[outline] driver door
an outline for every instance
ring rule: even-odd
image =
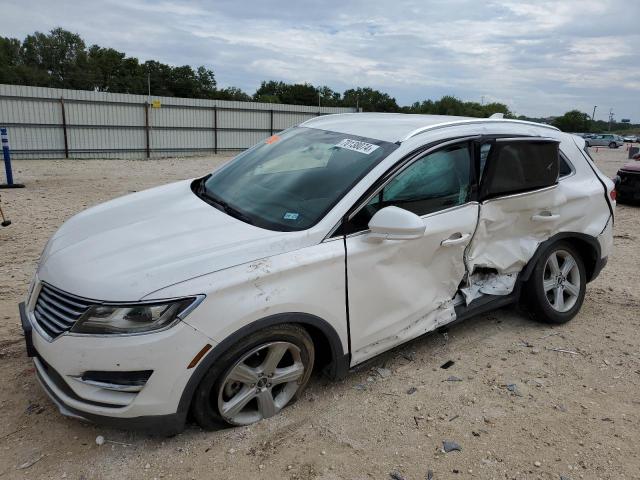
[[[348,223],[345,231],[353,232],[346,237],[348,300],[353,364],[363,361],[410,339],[423,334],[451,321],[455,318],[452,300],[465,273],[464,252],[472,237],[477,224],[478,202],[471,201],[473,188],[472,151],[468,142],[449,145],[414,160],[392,177]],[[425,232],[418,238],[407,240],[373,239],[366,226],[375,212],[388,206],[394,206],[408,210],[419,216],[426,226]]]

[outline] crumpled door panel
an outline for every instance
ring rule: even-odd
[[[478,205],[474,203],[425,217],[426,230],[423,238],[411,240],[373,240],[366,234],[354,236],[347,239],[347,257],[349,312],[352,336],[352,363],[358,363],[407,340],[423,334],[455,319],[452,300],[465,273],[464,252],[474,231],[478,214]],[[459,244],[442,247],[441,242],[458,233],[469,235]]]

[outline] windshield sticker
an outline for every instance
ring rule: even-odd
[[[271,136],[265,140],[265,143],[269,145],[274,143],[280,140],[281,138],[281,137],[277,135],[273,135]]]
[[[297,220],[299,216],[299,213],[293,212],[288,212],[284,214],[284,220]]]
[[[336,144],[336,147],[344,148],[350,150],[368,155],[380,147],[373,144],[351,139],[345,139]]]

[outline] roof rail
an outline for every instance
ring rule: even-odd
[[[422,127],[414,130],[410,132],[399,141],[403,142],[415,136],[428,131],[454,126],[470,124],[487,123],[514,123],[546,128],[557,131],[561,131],[558,128],[550,125],[543,124],[521,120],[509,119],[484,118],[480,119],[472,119],[448,122]]]

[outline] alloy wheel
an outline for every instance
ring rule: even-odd
[[[305,371],[305,366],[302,361],[300,348],[291,342],[271,342],[259,346],[247,353],[231,367],[222,382],[219,392],[217,401],[219,414],[228,422],[235,425],[247,425],[272,416],[278,413],[294,396],[299,388],[299,381],[303,378]]]
[[[579,297],[581,286],[580,270],[574,257],[568,252],[564,250],[556,250],[550,254],[545,264],[543,278],[543,286],[546,298],[552,308],[559,312],[566,312],[572,309]]]

